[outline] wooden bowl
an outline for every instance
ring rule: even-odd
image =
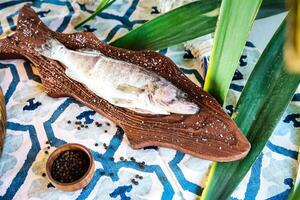
[[[88,185],[88,184],[91,180],[94,174],[95,167],[93,158],[91,154],[87,148],[80,144],[73,143],[69,143],[61,146],[51,153],[47,161],[46,166],[46,173],[50,181],[54,186],[60,190],[65,191],[75,191],[83,188]],[[80,151],[86,154],[89,160],[89,166],[87,170],[83,176],[79,179],[73,182],[67,183],[63,183],[58,181],[53,178],[51,171],[54,160],[62,153],[71,150],[75,150]]]

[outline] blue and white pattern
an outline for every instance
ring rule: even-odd
[[[53,200],[66,199],[120,199],[124,200],[155,199],[194,199],[200,196],[203,189],[211,162],[202,160],[167,148],[150,148],[135,150],[131,148],[125,134],[109,120],[89,109],[71,98],[59,98],[55,99],[47,96],[44,91],[36,68],[26,61],[19,60],[0,60],[0,83],[5,95],[8,118],[8,129],[3,154],[0,160],[0,199],[49,199]],[[297,161],[299,145],[300,128],[300,90],[298,90],[263,152],[238,188],[234,193],[231,199],[264,199],[277,200],[286,199],[294,183],[299,165]],[[91,151],[95,160],[96,168],[95,174],[91,182],[85,189],[74,192],[62,192],[52,187],[45,175],[45,164],[49,153],[62,144],[71,142],[80,143],[88,147]],[[64,32],[74,32],[74,25],[81,19],[89,15],[97,5],[91,5],[87,6],[60,0],[28,1],[22,0],[1,0],[0,5],[0,32],[1,38],[12,32],[15,28],[18,11],[24,4],[28,3],[37,11],[44,22],[53,30]],[[109,42],[159,14],[154,1],[122,0],[117,0],[113,5],[77,31],[84,30],[94,32],[102,41]],[[225,108],[230,114],[245,83],[259,56],[258,52],[252,43],[248,42],[233,81]],[[199,85],[203,85],[203,73],[198,60],[184,56],[186,53],[182,44],[159,51],[172,59],[192,81]],[[78,130],[73,121],[80,121],[89,127]],[[134,185],[131,181],[137,173],[144,179],[137,179],[138,185]],[[145,161],[146,166],[142,167],[136,163]],[[96,126],[95,122],[102,123],[101,127]],[[130,160],[131,156],[138,162]],[[121,161],[122,156],[127,162]]]

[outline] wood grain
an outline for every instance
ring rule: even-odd
[[[10,58],[21,57],[27,59],[37,66],[44,86],[47,93],[53,97],[57,97],[68,96],[72,97],[111,120],[124,130],[133,148],[140,148],[154,145],[172,148],[198,157],[204,159],[225,162],[237,160],[243,158],[249,151],[250,145],[246,138],[240,131],[231,118],[224,112],[222,108],[215,99],[192,82],[186,77],[170,59],[155,52],[147,51],[132,51],[113,47],[101,42],[94,34],[86,32],[67,34],[55,32],[48,29],[40,20],[32,8],[26,6],[21,9],[18,19],[17,30],[13,35],[0,41],[0,56],[3,58]],[[100,51],[106,56],[136,64],[154,72],[165,78],[188,94],[190,100],[194,102],[200,107],[200,111],[194,115],[180,115],[176,114],[166,115],[151,115],[141,114],[122,108],[114,106],[97,96],[81,84],[67,77],[64,72],[65,67],[58,62],[44,57],[38,54],[34,49],[42,44],[49,38],[56,38],[68,48],[73,49],[94,49]]]

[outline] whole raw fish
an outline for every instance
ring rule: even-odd
[[[97,95],[116,106],[123,107],[140,113],[157,114],[167,115],[171,113],[184,114],[194,114],[199,111],[199,107],[194,103],[187,100],[187,94],[162,77],[137,65],[127,62],[110,58],[97,51],[76,51],[68,49],[58,41],[54,39],[50,39],[40,48],[36,50],[44,56],[59,61],[67,67],[65,72],[67,76],[83,84]]]

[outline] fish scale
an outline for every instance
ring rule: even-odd
[[[37,51],[46,57],[59,61],[66,66],[66,75],[75,80],[83,84],[97,95],[108,101],[114,105],[130,109],[136,112],[145,113],[166,115],[171,113],[184,114],[194,114],[198,112],[199,108],[195,103],[188,101],[185,97],[187,95],[167,80],[149,71],[131,63],[109,58],[99,52],[86,50],[84,51],[75,51],[67,48],[56,39],[50,39],[40,48],[36,48]]]

